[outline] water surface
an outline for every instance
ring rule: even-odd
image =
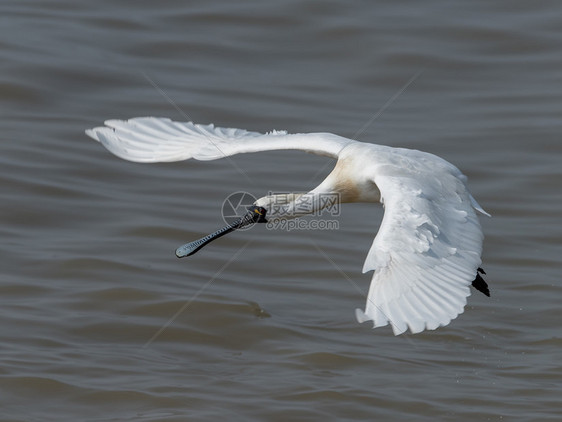
[[[182,421],[391,420],[398,421],[561,420],[560,320],[561,191],[562,5],[550,2],[358,2],[328,1],[249,2],[47,1],[6,1],[1,4],[0,143],[1,318],[0,381],[2,420]],[[360,271],[383,211],[373,204],[345,205],[339,218],[339,231],[269,231],[261,227],[227,236],[191,258],[176,260],[174,248],[222,226],[221,204],[231,192],[303,191],[312,188],[331,170],[331,160],[291,151],[236,156],[229,160],[143,165],[120,161],[82,133],[108,119],[154,115],[254,130],[327,131],[369,142],[421,149],[447,158],[469,176],[472,193],[493,217],[481,219],[486,236],[483,259],[493,297],[472,294],[464,313],[448,326],[432,332],[394,337],[388,327],[375,330],[356,322],[353,309],[363,307],[370,276]]]

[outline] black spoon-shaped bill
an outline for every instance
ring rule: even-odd
[[[263,223],[268,221],[265,219],[266,211],[263,207],[251,206],[245,215],[226,226],[220,229],[215,232],[195,241],[183,245],[176,249],[176,256],[179,258],[190,256],[194,254],[210,242],[238,229],[257,223]]]

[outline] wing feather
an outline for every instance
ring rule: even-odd
[[[459,314],[463,312],[467,297],[471,293],[469,287],[481,262],[483,234],[474,209],[484,212],[471,196],[465,185],[466,179],[456,167],[435,156],[417,151],[397,150],[379,159],[380,163],[375,167],[373,179],[380,191],[385,212],[381,226],[366,259],[363,272],[375,270],[369,291],[365,311],[357,310],[356,314],[360,322],[371,320],[375,327],[391,324],[393,331],[397,335],[409,330],[414,333],[446,325]]]
[[[166,118],[142,117],[125,120],[107,120],[104,127],[97,127],[86,131],[87,135],[103,144],[109,151],[126,160],[138,162],[162,162],[179,161],[193,158],[199,160],[214,160],[240,153],[246,153],[273,150],[294,149],[337,158],[339,153],[351,140],[335,135],[327,133],[288,134],[284,131],[275,131],[265,134],[232,128],[223,128],[212,125],[202,125],[189,122],[176,122]]]

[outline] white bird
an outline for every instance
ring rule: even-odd
[[[178,257],[191,255],[210,241],[244,225],[266,221],[265,217],[285,219],[299,217],[327,205],[318,200],[325,194],[337,194],[341,202],[381,202],[385,209],[383,220],[364,263],[363,273],[374,270],[365,311],[355,310],[358,322],[373,321],[374,328],[391,324],[394,334],[399,335],[409,328],[412,334],[446,325],[464,311],[471,284],[489,297],[488,286],[480,275],[483,234],[475,210],[489,216],[469,193],[466,185],[467,179],[454,165],[435,155],[419,151],[360,142],[328,133],[289,134],[284,131],[275,131],[265,134],[238,129],[179,122],[164,118],[143,117],[126,120],[107,120],[105,126],[86,130],[87,135],[103,144],[112,153],[126,160],[137,162],[170,162],[190,159],[213,160],[241,153],[290,149],[300,150],[337,159],[336,166],[321,184],[305,195],[294,194],[288,204],[284,194],[282,206],[277,195],[268,195],[257,200],[245,217],[211,235],[177,249]]]

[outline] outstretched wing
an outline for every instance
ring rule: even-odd
[[[111,152],[121,158],[137,162],[168,162],[185,160],[191,158],[199,160],[213,160],[240,153],[244,153],[285,149],[295,149],[336,158],[343,147],[352,140],[328,133],[288,134],[284,131],[275,131],[265,134],[240,129],[215,127],[214,125],[201,125],[188,122],[176,122],[166,118],[143,117],[126,120],[109,120],[105,122],[106,126],[86,130],[87,135],[103,144]]]
[[[375,166],[373,180],[379,188],[385,211],[382,223],[366,259],[363,272],[375,270],[369,291],[365,312],[357,309],[356,314],[360,323],[371,319],[376,327],[391,324],[395,335],[401,334],[409,328],[414,333],[446,325],[463,311],[467,298],[470,294],[469,286],[474,279],[481,261],[483,234],[474,209],[485,213],[471,196],[465,185],[466,179],[455,166],[434,155],[410,150],[394,149]]]

